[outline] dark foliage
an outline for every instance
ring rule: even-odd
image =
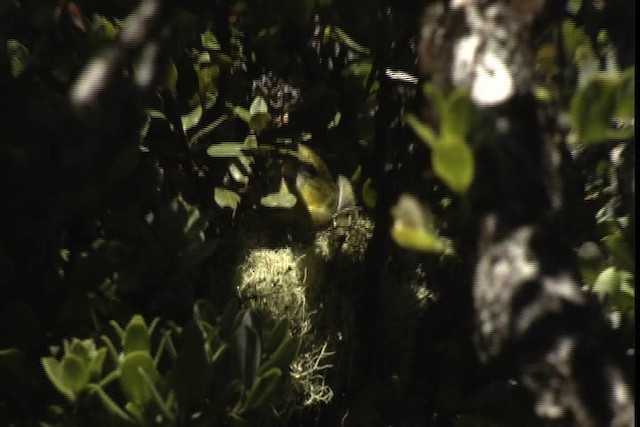
[[[138,425],[387,426],[632,425],[635,400],[632,368],[635,358],[635,48],[633,4],[624,0],[547,2],[482,0],[430,2],[298,0],[198,1],[0,0],[0,180],[5,201],[0,225],[0,424],[14,426]]]

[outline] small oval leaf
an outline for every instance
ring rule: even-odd
[[[126,354],[136,351],[150,352],[150,336],[149,329],[146,324],[143,317],[140,315],[134,315],[130,322],[128,324],[124,332],[123,341],[123,349],[125,354]]]
[[[598,295],[601,299],[608,295],[612,294],[618,289],[620,281],[618,272],[617,268],[612,266],[605,269],[599,274],[594,284],[593,289]]]
[[[240,201],[240,196],[234,192],[226,189],[222,187],[216,187],[214,191],[214,199],[217,204],[222,208],[230,208],[235,211],[237,208]]]
[[[29,52],[27,48],[18,41],[14,39],[8,39],[6,43],[7,54],[10,58],[10,66],[12,75],[16,78],[20,76],[24,70],[31,62],[31,57]]]
[[[433,146],[432,165],[435,173],[456,193],[463,194],[467,191],[473,180],[475,167],[473,153],[467,144],[462,140],[453,139],[449,140],[443,140],[438,144]]]
[[[271,193],[261,198],[260,204],[264,206],[270,208],[292,208],[297,202],[297,198],[293,194],[289,193],[282,193],[279,192],[275,193]]]
[[[261,198],[261,204],[266,207],[273,208],[292,208],[297,202],[297,198],[289,191],[283,177],[281,181],[281,185],[279,191],[274,193],[271,193]]]
[[[182,127],[184,131],[186,131],[192,128],[197,125],[200,120],[203,111],[202,106],[198,103],[192,111],[187,114],[181,116]]]
[[[74,355],[69,354],[65,355],[60,364],[60,377],[64,386],[75,395],[86,386],[89,380],[89,372],[86,364],[82,360],[82,359]]]
[[[391,236],[398,246],[408,249],[426,252],[447,254],[451,252],[450,244],[447,240],[425,230],[418,230],[420,229],[405,227],[397,224],[392,227]]]
[[[249,112],[250,116],[252,117],[258,114],[267,114],[268,112],[268,106],[266,102],[261,96],[257,96],[253,101],[250,107]]]

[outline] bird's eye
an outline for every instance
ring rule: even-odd
[[[311,164],[306,162],[301,162],[299,166],[299,173],[312,177],[314,177],[318,176],[318,169]]]

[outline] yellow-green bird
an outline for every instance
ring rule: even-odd
[[[355,205],[353,191],[349,182],[346,178],[339,176],[337,184],[333,179],[329,170],[325,163],[313,150],[306,146],[299,145],[297,154],[298,164],[292,169],[290,164],[283,167],[283,175],[287,176],[293,183],[314,224],[318,226],[327,225],[338,211]]]

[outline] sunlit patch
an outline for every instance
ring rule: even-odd
[[[463,12],[468,28],[466,34],[457,37],[454,28],[448,29],[453,43],[449,75],[456,86],[468,89],[474,102],[480,106],[493,106],[504,102],[517,92],[527,89],[530,83],[531,71],[533,66],[532,55],[528,47],[528,28],[534,17],[541,10],[541,2],[537,1],[533,2],[495,3],[488,5],[473,1],[458,0],[450,2],[451,9]],[[446,43],[446,38],[436,39],[434,31],[423,31],[423,37],[428,36],[433,39],[430,43]],[[428,29],[430,24],[425,24],[423,30]],[[445,46],[440,46],[441,52]],[[428,51],[422,55],[429,55]]]
[[[461,39],[457,44],[455,48],[454,61],[452,68],[452,79],[455,84],[460,85],[469,85],[473,71],[478,49],[481,41],[480,37],[476,35],[471,35]]]
[[[151,42],[144,47],[141,58],[138,63],[134,73],[137,86],[141,88],[149,88],[155,80],[156,76],[156,66],[157,58],[160,52],[160,45],[156,42]]]
[[[98,93],[100,89],[104,88],[105,82],[113,72],[114,65],[114,58],[118,55],[117,51],[114,49],[103,54],[93,59],[80,74],[71,90],[70,94],[71,102],[78,107],[85,107],[95,102],[100,93]]]
[[[417,84],[419,80],[417,77],[407,73],[403,71],[394,70],[387,68],[385,71],[385,75],[389,78],[393,80],[400,81],[411,84]]]
[[[270,208],[291,208],[297,203],[297,198],[289,191],[284,179],[282,177],[280,188],[278,192],[271,193],[261,198],[261,205]]]
[[[515,91],[515,85],[512,72],[504,60],[505,52],[497,53],[490,42],[486,40],[479,34],[474,33],[461,39],[454,48],[454,60],[451,73],[453,82],[457,85],[464,87],[470,87],[471,97],[479,106],[488,106],[500,104],[513,95]],[[497,34],[503,33],[505,29],[501,29]]]
[[[471,87],[471,97],[478,105],[485,106],[495,105],[503,102],[513,95],[514,91],[514,83],[511,74],[502,60],[490,51],[481,57],[478,62],[475,73],[475,78]]]

